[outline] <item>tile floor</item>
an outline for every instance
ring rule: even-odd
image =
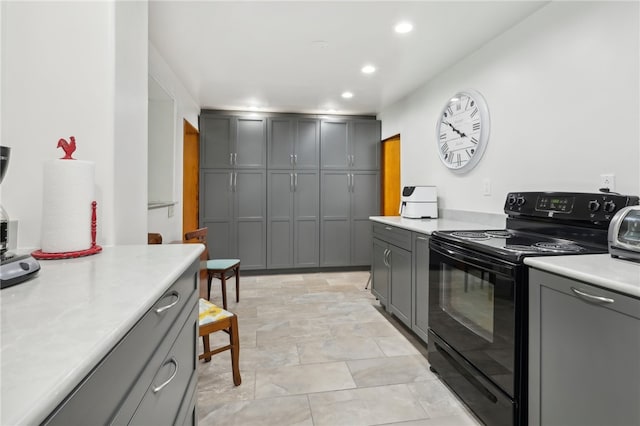
[[[477,426],[481,424],[429,370],[425,347],[407,330],[381,310],[377,301],[365,287],[369,272],[347,272],[253,276],[241,277],[240,302],[236,304],[233,280],[228,284],[229,310],[237,314],[239,318],[241,386],[233,386],[229,351],[214,356],[210,363],[199,362],[198,411],[200,425],[279,425],[330,425]],[[220,289],[214,281],[211,300],[221,306]],[[225,333],[218,333],[212,344],[229,341]]]

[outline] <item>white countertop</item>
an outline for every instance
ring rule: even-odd
[[[171,285],[205,249],[202,244],[166,244],[130,246],[105,247],[101,253],[92,256],[65,260],[43,260],[37,277],[24,283],[0,291],[1,321],[1,409],[0,420],[1,425],[36,424],[41,423],[71,391],[154,304]]]
[[[495,227],[480,220],[475,222],[472,220],[454,220],[441,218],[437,219],[411,219],[398,216],[372,216],[368,218],[373,221],[409,230],[430,235],[433,231],[440,230],[479,230],[493,229]],[[504,226],[501,227],[495,229],[503,229]]]
[[[640,263],[627,260],[613,258],[608,254],[596,254],[592,255],[577,255],[542,257],[527,257],[524,261],[526,265],[573,279],[578,280],[635,297],[640,299]]]

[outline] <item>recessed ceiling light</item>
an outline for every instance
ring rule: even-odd
[[[410,22],[405,21],[398,23],[394,28],[395,32],[402,34],[412,31],[413,27],[413,26]]]
[[[376,70],[375,66],[368,64],[364,66],[363,66],[361,70],[361,72],[367,74],[371,74],[375,72]]]
[[[341,98],[349,99],[353,97],[354,96],[353,93],[346,91],[344,92],[343,92],[341,96],[343,97]]]

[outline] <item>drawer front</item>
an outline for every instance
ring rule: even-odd
[[[175,424],[181,407],[186,399],[190,399],[191,393],[190,384],[195,384],[197,375],[196,366],[196,343],[198,326],[197,319],[197,305],[192,311],[174,343],[162,362],[135,413],[131,419],[131,424],[150,425]]]
[[[187,303],[192,307],[197,301],[198,270],[199,262],[195,261],[189,268],[163,295],[132,329],[96,367],[53,413],[44,423],[54,425],[84,424],[89,417],[96,424],[105,424],[110,422],[117,410],[126,403],[126,399],[137,382],[161,343]]]
[[[411,231],[396,227],[374,222],[373,225],[373,236],[403,249],[411,251]]]

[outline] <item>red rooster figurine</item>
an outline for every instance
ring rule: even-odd
[[[65,151],[65,156],[60,159],[75,159],[71,157],[76,148],[75,136],[70,136],[70,142],[68,142],[64,139],[63,138],[59,139],[57,146],[57,148],[61,148]]]

